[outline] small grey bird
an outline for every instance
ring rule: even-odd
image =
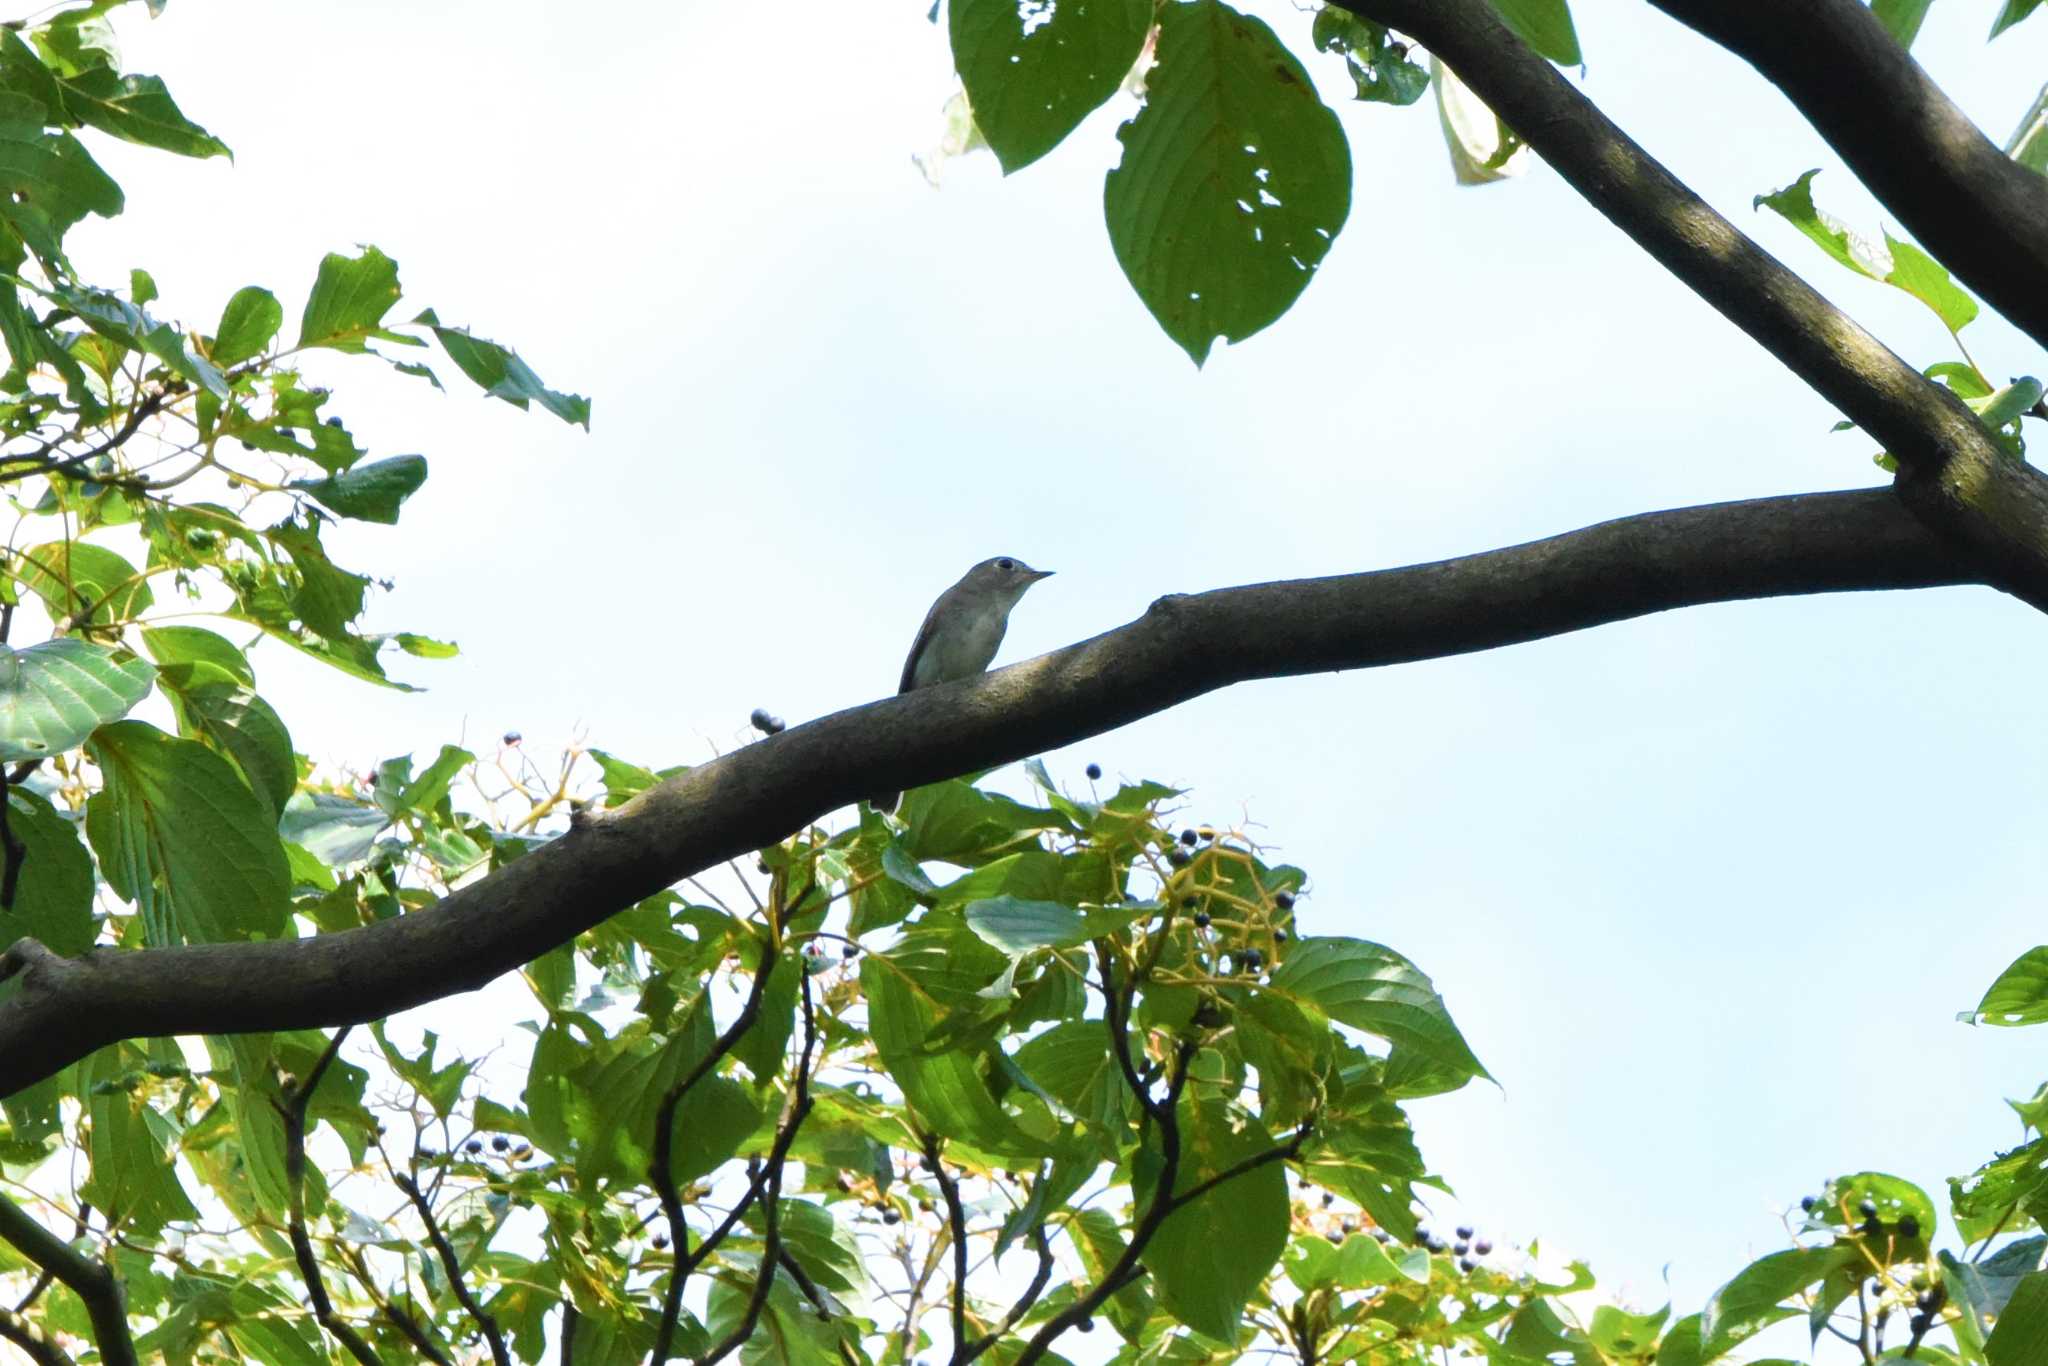
[[[1003,555],[978,563],[933,603],[907,656],[898,693],[985,673],[1005,635],[1009,613],[1030,586],[1053,572],[1036,570],[1017,559]],[[894,813],[902,794],[894,793],[872,799],[870,804],[880,813]]]

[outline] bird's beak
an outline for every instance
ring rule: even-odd
[[[1032,573],[1032,582],[1053,576],[1056,571],[1042,570],[1034,570]]]

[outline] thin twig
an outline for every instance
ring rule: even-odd
[[[423,1221],[430,1240],[441,1262],[453,1294],[483,1334],[490,1349],[495,1366],[511,1366],[511,1359],[500,1328],[494,1317],[482,1307],[467,1284],[458,1256],[441,1228],[430,1203],[410,1175],[394,1171],[394,1181],[411,1202]]]
[[[763,1210],[763,1252],[743,1319],[698,1362],[698,1366],[713,1366],[749,1339],[756,1330],[776,1274],[782,1250],[779,1214],[781,1183],[787,1155],[812,1104],[809,1089],[810,1073],[818,1032],[808,973],[800,976],[800,995],[804,1028],[804,1039],[792,1090],[767,1160]]]
[[[31,1322],[16,1311],[0,1308],[0,1337],[16,1345],[39,1366],[74,1366],[73,1359],[50,1339],[41,1325]]]
[[[381,1359],[365,1338],[350,1324],[336,1314],[317,1262],[306,1224],[304,1194],[306,1117],[310,1099],[353,1027],[344,1025],[336,1031],[305,1080],[290,1091],[287,1102],[279,1106],[284,1121],[286,1145],[285,1164],[289,1195],[289,1235],[293,1250],[317,1322],[363,1366],[381,1366]]]
[[[994,1329],[968,1345],[963,1353],[956,1347],[955,1366],[965,1366],[997,1345],[1038,1300],[1049,1282],[1055,1262],[1054,1255],[1043,1223],[1033,1228],[1031,1234],[1038,1256],[1038,1262],[1030,1283]]]
[[[954,1266],[950,1299],[954,1365],[958,1366],[966,1359],[963,1355],[967,1342],[965,1318],[968,1253],[966,1238],[966,1220],[957,1182],[944,1168],[940,1139],[932,1133],[923,1137],[923,1152],[940,1186],[947,1207]]]
[[[688,1232],[680,1194],[673,1175],[673,1132],[677,1108],[691,1089],[722,1062],[758,1017],[768,981],[780,958],[773,927],[766,937],[749,996],[736,1020],[721,1034],[705,1057],[665,1092],[657,1109],[650,1175],[666,1217],[674,1247],[674,1259],[656,1335],[652,1360],[658,1364],[669,1359],[679,1316],[685,1279],[735,1223],[747,1200],[737,1204],[725,1223],[692,1255],[688,1248]]]

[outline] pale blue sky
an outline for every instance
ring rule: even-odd
[[[460,661],[398,663],[428,694],[380,694],[265,649],[256,664],[305,752],[351,764],[518,728],[538,750],[571,734],[655,766],[741,744],[754,705],[796,721],[886,694],[927,602],[977,558],[1010,552],[1060,572],[1017,610],[1004,663],[1120,624],[1164,592],[1393,565],[1495,547],[1654,507],[1876,482],[1869,443],[1641,254],[1546,171],[1478,192],[1452,186],[1432,110],[1343,105],[1359,178],[1349,225],[1301,305],[1271,330],[1193,370],[1122,283],[1100,223],[1101,172],[1115,158],[1114,111],[1009,182],[985,155],[955,161],[934,193],[909,160],[935,142],[953,80],[923,2],[577,7],[528,3],[281,5],[221,0],[123,24],[133,68],[164,75],[188,112],[237,149],[233,167],[110,149],[130,212],[72,236],[88,272],[154,271],[169,314],[206,326],[235,286],[270,284],[295,312],[321,253],[373,241],[399,260],[409,301],[518,347],[547,381],[595,397],[593,433],[337,364],[338,408],[376,453],[426,452],[435,472],[398,531],[352,530],[336,558],[398,581],[373,621],[461,640]],[[1307,924],[1387,941],[1430,972],[1501,1086],[1413,1106],[1425,1152],[1494,1236],[1570,1250],[1638,1304],[1689,1310],[1748,1258],[1782,1243],[1775,1212],[1837,1171],[1880,1168],[1941,1188],[2017,1133],[2001,1101],[2047,1075],[2041,1037],[1954,1024],[2008,960],[2040,941],[2045,738],[2036,697],[2048,648],[2039,616],[1985,589],[1721,606],[1460,660],[1235,688],[1046,758],[1068,780],[1087,762],[1192,788],[1191,817],[1252,820],[1313,877]],[[1948,357],[1933,317],[1837,269],[1749,200],[1821,165],[1820,202],[1869,230],[1882,221],[1843,169],[1753,72],[1635,2],[1577,5],[1592,96],[1682,177],[1918,364]],[[2048,67],[2048,20],[1985,47],[1989,0],[1935,6],[1922,46],[1937,76],[2002,142]],[[1967,333],[1994,377],[2044,370],[2035,349],[1990,317]],[[1276,3],[1256,10],[1299,42],[1310,14]],[[1342,71],[1327,57],[1310,66],[1335,95]]]

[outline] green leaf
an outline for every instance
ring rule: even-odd
[[[1028,806],[1000,794],[982,792],[964,778],[914,789],[903,798],[904,834],[901,853],[912,862],[937,861],[974,867],[1016,849],[1042,830],[1071,830],[1067,818],[1052,810]]]
[[[323,863],[335,868],[366,858],[378,836],[391,822],[386,813],[377,807],[330,794],[300,792],[289,798],[278,824],[282,837],[305,848]]]
[[[390,772],[409,772],[409,755],[401,770],[394,769],[395,760],[379,768],[378,804],[394,815],[415,811],[426,812],[436,807],[447,794],[454,778],[467,766],[475,761],[474,753],[456,746],[444,744],[432,764],[415,777],[405,778],[400,785],[389,781]]]
[[[96,333],[133,350],[144,352],[161,361],[169,370],[221,400],[227,397],[227,386],[219,370],[195,348],[193,341],[177,326],[157,320],[139,306],[108,291],[59,283],[41,291],[67,308]]]
[[[1151,914],[1151,910],[1097,909],[1083,911],[1055,902],[1025,900],[1006,896],[970,902],[965,908],[964,921],[982,938],[1004,953],[1017,956],[1039,949],[1072,947],[1129,926],[1135,919]]]
[[[947,11],[952,52],[978,127],[1007,175],[1049,153],[1092,111],[1114,94],[1139,57],[1153,18],[1152,0],[1075,0],[1055,6],[1024,8],[1012,0],[954,0]]]
[[[1122,1130],[1131,1099],[1111,1051],[1107,1028],[1101,1021],[1067,1020],[1031,1038],[1016,1051],[1013,1062],[1076,1120],[1097,1131],[1116,1133]]]
[[[296,787],[298,772],[289,734],[281,718],[263,699],[243,684],[211,681],[176,692],[186,733],[208,743],[235,762],[249,786],[277,818]]]
[[[199,627],[170,625],[144,628],[140,633],[144,647],[157,662],[167,687],[181,688],[216,682],[229,682],[253,686],[254,674],[243,651],[215,632]]]
[[[91,1165],[90,1174],[79,1190],[80,1197],[145,1237],[174,1220],[195,1220],[200,1217],[178,1181],[170,1131],[148,1103],[146,1089],[135,1085],[147,1056],[132,1043],[103,1048],[79,1064],[80,1091],[90,1123],[83,1143]]]
[[[1375,1035],[1400,1048],[1408,1049],[1436,1066],[1470,1078],[1490,1076],[1469,1049],[1427,976],[1402,956],[1380,945],[1356,939],[1312,937],[1301,940],[1269,978],[1270,989],[1309,1005],[1331,1019]]]
[[[1554,63],[1569,66],[1580,65],[1583,61],[1575,30],[1566,0],[1494,0],[1495,6],[1508,26],[1531,48]]]
[[[617,806],[653,786],[660,780],[658,774],[599,749],[591,749],[588,754],[598,763],[605,785],[607,807]]]
[[[2048,1213],[2048,1139],[2038,1138],[1991,1159],[1966,1177],[1950,1177],[1951,1214],[1960,1235],[1967,1241],[1981,1240],[2010,1225],[2017,1211]]]
[[[674,1179],[682,1185],[715,1171],[738,1152],[740,1145],[761,1126],[764,1114],[744,1085],[729,1078],[712,1076],[699,1081],[677,1107],[672,1145]]]
[[[455,364],[490,396],[497,397],[523,410],[533,401],[562,420],[589,429],[590,399],[547,388],[515,352],[504,346],[471,335],[468,330],[442,326],[430,309],[414,321],[428,325]]]
[[[1838,262],[1868,278],[1892,285],[1920,300],[1933,311],[1953,334],[1977,317],[1978,303],[1953,283],[1947,271],[1919,248],[1885,233],[1882,249],[1814,205],[1810,188],[1818,169],[1806,173],[1784,189],[1754,198],[1756,207],[1769,207],[1790,222]]]
[[[304,527],[290,521],[268,530],[265,535],[289,555],[298,581],[291,595],[291,607],[307,628],[332,641],[348,639],[350,625],[361,613],[369,578],[340,569],[328,558],[313,514],[308,514],[309,520]]]
[[[1641,1352],[1657,1342],[1660,1332],[1670,1313],[1669,1305],[1650,1313],[1632,1313],[1610,1304],[1596,1307],[1587,1335],[1592,1344],[1610,1359]]]
[[[2015,129],[2004,150],[2009,157],[2038,173],[2048,174],[2048,88],[2044,88]]]
[[[1873,13],[1902,48],[1911,49],[1933,0],[1870,0]]]
[[[1317,49],[1343,54],[1359,100],[1405,106],[1418,101],[1429,87],[1429,72],[1407,58],[1405,47],[1398,50],[1385,27],[1330,4],[1318,10],[1312,32]]]
[[[1827,1247],[1793,1248],[1768,1255],[1755,1261],[1711,1295],[1701,1317],[1702,1361],[1712,1361],[1764,1327],[1802,1311],[1784,1308],[1784,1303],[1840,1268],[1861,1262],[1855,1246],[1845,1243]]]
[[[211,358],[217,366],[231,367],[260,354],[268,347],[282,325],[283,308],[271,291],[255,286],[248,286],[236,291],[224,310],[211,350]]]
[[[1985,1345],[1984,1354],[1991,1366],[2048,1366],[2048,1272],[2034,1271],[2019,1282]]]
[[[427,461],[420,455],[406,455],[354,466],[346,472],[315,481],[295,481],[287,486],[304,491],[340,516],[371,522],[396,524],[400,506],[427,478]]]
[[[9,789],[10,828],[23,847],[23,863],[12,908],[5,913],[7,931],[35,938],[56,953],[72,957],[84,952],[95,939],[93,908],[94,880],[92,862],[81,841],[77,827],[39,795],[18,785]]]
[[[1304,1292],[1323,1288],[1350,1289],[1392,1284],[1404,1277],[1404,1273],[1373,1238],[1365,1236],[1346,1236],[1340,1244],[1333,1244],[1320,1235],[1311,1234],[1296,1239],[1288,1248],[1285,1258],[1288,1278]]]
[[[17,651],[0,644],[0,763],[41,758],[76,748],[98,726],[126,715],[147,696],[157,671],[147,662],[121,651],[76,638],[60,637]]]
[[[223,757],[200,743],[171,737],[140,721],[117,721],[98,729],[86,749],[101,771],[105,785],[88,802],[87,831],[103,872],[119,896],[136,904],[143,917],[146,941],[152,945],[277,937],[284,932],[290,874],[273,815]]]
[[[396,336],[382,326],[383,319],[401,296],[396,264],[374,246],[366,246],[358,257],[329,253],[323,260],[302,317],[298,347],[324,347],[350,352],[365,353],[370,338],[392,339]]]
[[[138,617],[155,602],[148,584],[122,556],[102,546],[84,541],[60,541],[43,544],[21,553],[13,570],[21,583],[44,601],[53,619],[78,619],[100,627]]]
[[[941,1016],[935,1004],[886,954],[869,953],[861,966],[860,981],[869,1006],[869,1030],[876,1052],[921,1123],[931,1131],[954,1137],[986,1152],[1034,1158],[1045,1155],[1046,1146],[1024,1133],[996,1101],[970,1054],[963,1051],[929,1052],[926,1047]]]
[[[459,647],[454,643],[406,632],[397,632],[388,637],[406,653],[417,657],[433,659],[445,659],[458,657],[460,653]]]
[[[2028,950],[2004,970],[1987,990],[1975,1010],[1959,1014],[1958,1019],[1965,1023],[2013,1027],[2048,1022],[2048,944]]]
[[[146,271],[138,268],[131,270],[131,285],[130,292],[131,300],[139,306],[145,305],[158,297],[158,289],[152,276]]]
[[[2005,3],[1994,21],[1989,37],[1994,39],[2007,29],[2027,18],[2040,4],[2042,0],[2005,0]]]
[[[99,66],[60,81],[64,107],[79,122],[130,142],[193,157],[232,156],[227,146],[185,117],[159,77],[138,75],[119,76],[111,67]]]
[[[1289,1217],[1284,1163],[1275,1161],[1240,1175],[1166,1218],[1145,1253],[1161,1304],[1184,1324],[1218,1341],[1234,1344],[1243,1307],[1286,1247]],[[1175,1193],[1182,1192],[1275,1145],[1263,1126],[1215,1102],[1185,1107],[1181,1120],[1183,1156]]]
[[[1346,135],[1295,58],[1265,24],[1215,0],[1167,6],[1160,16],[1157,65],[1148,76],[1146,105],[1119,133],[1125,153],[1105,183],[1105,211],[1113,248],[1128,279],[1162,328],[1200,366],[1219,335],[1235,343],[1280,318],[1305,288],[1348,216],[1352,175]]]

